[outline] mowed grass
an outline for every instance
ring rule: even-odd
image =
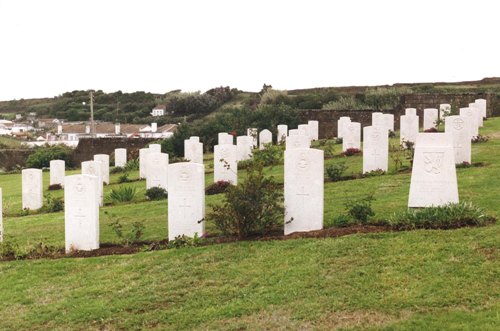
[[[444,231],[420,231],[358,235],[336,238],[261,242],[255,241],[124,255],[79,259],[73,258],[0,262],[0,329],[110,330],[121,329],[221,329],[231,330],[252,329],[401,329],[405,330],[442,329],[496,330],[500,324],[500,262],[500,225]],[[373,194],[376,200],[372,203],[378,220],[406,207],[411,174],[388,174],[382,176],[325,184],[325,225],[330,226],[333,217],[343,212],[345,201]],[[471,201],[496,216],[500,215],[500,168],[500,119],[487,120],[481,133],[492,137],[487,143],[473,145],[473,162],[484,162],[484,166],[457,170],[461,201]],[[15,216],[20,210],[20,175],[0,175],[7,215],[4,222],[6,237],[22,245],[37,241],[64,247],[64,213]],[[145,240],[159,240],[167,237],[167,201],[144,202],[144,180],[125,184],[138,187],[138,195],[134,203],[108,206],[101,209],[101,242],[114,242],[118,240],[108,225],[117,216],[125,226],[139,220],[145,222]],[[361,171],[362,157],[337,158],[327,159],[326,164],[344,162],[349,166],[348,173]],[[279,181],[283,182],[283,166],[265,169]],[[221,202],[221,196],[207,196],[207,204]],[[114,188],[119,175],[113,175],[106,192]],[[215,227],[208,223],[207,232],[216,232]],[[207,174],[207,184],[213,181],[213,174]],[[48,172],[43,177],[48,182]],[[135,171],[130,177],[137,178]]]

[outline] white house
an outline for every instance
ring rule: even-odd
[[[164,116],[166,111],[166,106],[164,105],[158,105],[152,109],[151,115],[154,116]]]

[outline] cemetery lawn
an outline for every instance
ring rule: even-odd
[[[500,227],[498,223],[491,226],[450,230],[428,230],[359,234],[336,238],[263,241],[251,241],[111,256],[11,261],[0,262],[0,329],[37,330],[194,329],[251,330],[270,329],[319,329],[486,330],[496,330],[500,324]],[[399,173],[325,184],[325,226],[331,226],[333,217],[342,213],[346,201],[372,194],[376,199],[373,203],[375,218],[381,220],[407,207],[410,173]],[[489,142],[473,145],[473,162],[482,162],[484,166],[457,169],[460,201],[470,201],[495,216],[500,217],[500,118],[487,120],[480,133],[490,137]],[[64,217],[62,212],[21,216],[20,174],[0,175],[0,185],[3,189],[6,239],[22,246],[28,246],[38,242],[63,248],[64,244]],[[108,225],[118,217],[126,229],[135,221],[144,221],[145,227],[144,240],[160,240],[167,237],[167,201],[147,202],[144,198],[144,180],[123,184],[138,187],[134,203],[108,205],[101,209],[101,243],[117,243],[118,239]],[[358,156],[346,158],[334,157],[324,164],[344,162],[349,166],[348,172],[360,172],[362,159]],[[283,182],[283,166],[267,169],[279,182]],[[105,190],[106,194],[116,187],[119,174],[114,174]],[[207,205],[221,201],[222,195],[206,197]],[[206,231],[216,235],[215,225],[208,223]],[[44,187],[48,187],[48,172],[44,172]],[[52,196],[62,196],[62,191],[52,191]],[[213,182],[213,175],[208,173],[207,184]],[[134,180],[138,175],[134,171],[129,177]],[[390,174],[395,168],[390,159]]]

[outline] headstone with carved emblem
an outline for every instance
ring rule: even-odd
[[[42,208],[43,204],[43,190],[42,169],[23,169],[22,172],[22,209],[36,210]]]
[[[470,126],[470,130],[471,138],[472,139],[478,136],[479,134],[479,127],[477,113],[475,109],[468,107],[463,107],[465,108],[460,108],[460,116],[462,116],[466,118],[466,120]]]
[[[360,149],[361,145],[361,124],[358,122],[349,122],[344,129],[343,136],[343,149],[344,153],[347,149]]]
[[[99,248],[99,213],[98,188],[101,184],[99,177],[88,175],[73,175],[65,177],[65,190],[64,194],[65,208],[65,248],[66,252],[70,252],[74,250],[93,250]]]
[[[196,163],[203,164],[203,144],[199,141],[199,137],[195,136],[193,136],[188,139],[184,140],[184,158],[189,161],[192,162]]]
[[[388,171],[388,150],[389,146],[388,137],[388,132],[385,127],[369,126],[363,128],[363,173],[380,170],[384,171]]]
[[[420,207],[441,206],[450,203],[459,203],[457,179],[454,156],[453,141],[452,133],[419,133],[417,137],[411,179],[408,207]]]
[[[204,165],[190,162],[182,162],[169,165],[168,174],[169,187],[168,202],[168,239],[173,241],[176,237],[184,235],[193,238],[196,234],[200,237],[204,235],[205,224],[204,220],[205,216],[205,210]]]
[[[233,185],[237,185],[237,147],[234,145],[225,144],[227,145],[214,145],[214,182],[223,181],[227,181],[233,184]]]
[[[291,135],[287,137],[286,138],[286,150],[297,148],[309,148],[311,144],[310,138],[304,135]]]
[[[440,104],[439,107],[439,118],[442,120],[444,120],[444,118],[450,115],[451,111],[451,105],[449,104]]]
[[[462,116],[447,116],[445,119],[445,132],[452,134],[453,140],[453,144],[455,159],[455,164],[461,164],[465,162],[471,164],[471,144],[470,123],[468,123],[466,118]]]
[[[284,231],[285,235],[296,232],[319,230],[323,228],[324,192],[324,153],[322,150],[306,148],[295,148],[285,150],[284,163],[285,181],[284,188],[285,222]]]
[[[168,177],[167,177],[169,161],[169,155],[165,153],[151,152],[147,154],[147,165],[146,186],[146,190],[154,187],[164,188],[162,189],[168,190]]]

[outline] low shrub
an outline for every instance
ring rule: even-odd
[[[483,143],[489,141],[489,137],[488,136],[484,136],[479,134],[477,136],[473,137],[474,138],[470,141],[473,143]]]
[[[203,240],[198,235],[196,232],[193,238],[184,235],[175,237],[174,240],[170,240],[167,245],[167,248],[176,248],[189,247],[193,247],[200,246]]]
[[[332,164],[327,165],[326,170],[327,176],[330,180],[334,182],[339,181],[341,180],[344,173],[347,168],[347,167],[343,161],[342,163]]]
[[[110,191],[109,198],[114,202],[127,202],[133,200],[136,194],[136,188],[131,186],[121,186],[119,187]]]
[[[139,159],[131,159],[125,164],[124,169],[124,170],[128,172],[136,170],[139,170]]]
[[[350,216],[345,214],[341,214],[333,218],[333,220],[332,225],[336,227],[346,227],[355,224],[354,220]]]
[[[120,176],[119,175],[118,182],[119,183],[124,183],[132,181],[129,178],[129,173],[125,173]]]
[[[364,177],[371,177],[380,176],[385,174],[385,171],[384,171],[380,169],[376,169],[378,170],[373,170],[365,173],[361,176]]]
[[[48,190],[60,190],[62,189],[62,185],[60,184],[51,184],[53,185],[49,185]]]
[[[353,218],[354,220],[363,225],[367,224],[370,218],[375,215],[375,214],[371,206],[371,202],[376,199],[371,195],[365,197],[349,201],[345,204],[346,208],[347,214]]]
[[[42,210],[46,212],[58,212],[64,210],[64,199],[61,197],[54,197],[50,194],[45,195],[45,202],[43,207]]]
[[[253,153],[253,161],[263,166],[272,166],[284,163],[283,162],[284,154],[284,146],[280,145],[274,145],[268,144],[265,149],[261,150],[255,150]]]
[[[112,167],[110,170],[110,174],[122,173],[126,171],[125,168],[126,167]]]
[[[409,209],[402,212],[393,214],[387,221],[387,224],[396,230],[431,229],[448,229],[469,226],[481,226],[495,222],[496,218],[485,213],[483,209],[473,206],[471,203],[465,202],[459,203],[452,203],[442,206],[417,209]]]
[[[351,156],[356,155],[361,153],[361,150],[357,148],[349,148],[345,151],[341,153],[343,154],[340,155],[347,156]]]
[[[273,177],[266,177],[263,172],[263,168],[262,164],[256,163],[247,169],[246,180],[236,186],[230,186],[225,194],[222,205],[212,205],[212,211],[207,215],[207,219],[214,221],[217,228],[225,235],[234,235],[241,239],[256,235],[265,235],[277,230],[282,226],[284,217],[283,196],[282,191],[279,186],[275,181]]]
[[[154,201],[157,200],[163,200],[168,198],[168,194],[166,190],[164,188],[158,187],[154,187],[147,189],[145,194],[148,200]]]
[[[339,137],[335,138],[335,144],[343,144],[343,139],[342,137]]]
[[[139,242],[143,235],[145,226],[144,226],[143,222],[137,221],[132,223],[128,231],[124,232],[124,226],[120,223],[121,219],[117,217],[113,214],[109,215],[112,220],[112,222],[108,225],[119,239],[123,245],[127,246],[133,243]]]
[[[73,150],[69,147],[62,145],[50,146],[46,145],[39,147],[35,147],[35,152],[29,155],[26,161],[26,166],[29,168],[39,168],[39,169],[50,166],[50,160],[64,160],[66,165],[67,166],[71,166],[71,159]]]
[[[213,195],[217,194],[224,193],[227,191],[231,184],[230,182],[226,181],[220,180],[208,186],[205,191],[206,195]]]

